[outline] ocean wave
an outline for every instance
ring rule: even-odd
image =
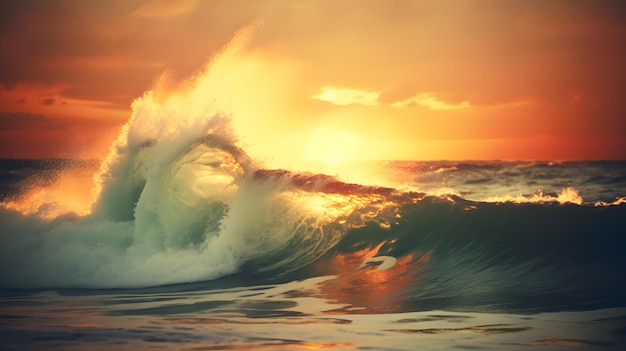
[[[133,112],[95,176],[94,192],[71,196],[78,181],[71,174],[71,167],[62,167],[62,176],[4,200],[0,209],[0,288],[131,288],[206,281],[236,274],[254,281],[282,279],[299,280],[314,276],[330,276],[319,293],[339,301],[348,296],[360,298],[360,305],[381,311],[396,311],[408,305],[411,310],[489,306],[531,308],[535,306],[623,306],[626,287],[622,277],[626,265],[623,250],[626,244],[623,232],[626,207],[623,200],[585,202],[576,186],[561,186],[561,180],[550,184],[561,192],[537,192],[520,196],[497,195],[503,188],[493,185],[523,180],[525,190],[546,179],[554,181],[549,171],[561,166],[560,174],[571,172],[581,179],[581,171],[564,164],[535,162],[486,162],[391,163],[386,166],[406,170],[415,179],[406,187],[360,184],[329,175],[266,168],[240,148],[230,124],[232,119],[223,103],[206,97],[221,87],[211,82],[212,72],[222,59],[219,55],[211,66],[186,88],[165,94],[155,89],[133,103]],[[606,173],[604,179],[622,179],[619,174]],[[600,169],[614,169],[615,164],[606,163]]]

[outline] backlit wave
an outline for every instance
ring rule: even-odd
[[[233,125],[259,117],[232,113],[229,83],[239,77],[231,64],[252,29],[245,29],[195,77],[174,87],[165,79],[132,103],[132,113],[92,180],[83,173],[62,170],[55,182],[33,186],[22,194],[3,201],[0,211],[0,288],[108,287],[139,287],[205,281],[239,273],[285,275],[303,273],[296,280],[315,272],[339,277],[323,286],[340,301],[356,280],[381,285],[360,296],[363,305],[374,306],[380,296],[394,297],[401,287],[425,300],[431,296],[463,291],[473,296],[466,288],[481,289],[496,277],[507,283],[493,289],[518,288],[524,274],[531,274],[538,279],[528,289],[541,292],[547,282],[571,256],[578,258],[588,254],[577,249],[587,245],[584,235],[554,264],[540,265],[550,259],[553,248],[544,246],[544,236],[551,235],[555,242],[566,243],[564,232],[545,230],[539,240],[520,241],[544,222],[556,220],[553,229],[574,223],[573,230],[589,223],[610,233],[623,212],[623,198],[613,203],[599,203],[604,217],[597,217],[596,208],[586,205],[576,189],[569,186],[554,196],[541,192],[528,196],[505,196],[469,201],[451,185],[417,190],[426,172],[411,173],[416,183],[401,187],[349,181],[345,174],[325,175],[290,169],[269,169],[238,142]],[[442,176],[482,166],[459,164],[437,167],[430,175]],[[433,283],[422,290],[413,284],[436,262],[446,263],[429,276]],[[489,184],[493,180],[476,171],[470,184]],[[601,252],[609,246],[602,242],[592,256],[604,270]],[[536,203],[547,204],[545,214],[535,215]],[[536,256],[526,257],[527,252],[537,252]],[[502,253],[513,249],[514,256]]]

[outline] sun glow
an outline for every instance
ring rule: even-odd
[[[305,153],[308,160],[321,161],[330,164],[336,164],[345,161],[351,161],[359,159],[359,147],[360,139],[352,133],[346,131],[329,129],[319,128],[313,131],[310,136],[308,146]]]
[[[89,214],[91,210],[91,206],[95,200],[95,195],[92,191],[93,184],[91,176],[95,170],[95,167],[85,167],[87,168],[67,169],[62,171],[58,174],[58,178],[54,183],[47,185],[35,185],[30,187],[22,194],[15,198],[0,203],[2,207],[20,212],[24,215],[34,215],[40,218],[47,219],[53,219],[66,214],[73,213],[77,215],[82,216]]]

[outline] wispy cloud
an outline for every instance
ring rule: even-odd
[[[324,86],[318,94],[312,96],[311,98],[331,103],[335,105],[343,106],[357,104],[368,106],[375,106],[386,105],[388,104],[380,101],[381,92],[364,90],[351,88],[339,88]],[[397,108],[404,108],[418,105],[426,107],[432,110],[455,110],[467,108],[472,106],[469,101],[464,101],[460,103],[451,103],[441,100],[431,93],[420,93],[410,98],[390,103],[387,105]]]
[[[359,104],[369,106],[377,106],[379,97],[382,92],[374,92],[356,89],[346,88],[323,87],[319,93],[311,97],[311,98],[342,106],[354,104]]]
[[[433,110],[454,110],[467,108],[471,107],[470,101],[464,101],[460,103],[456,104],[448,103],[439,99],[433,95],[429,93],[422,93],[408,99],[392,103],[391,106],[400,108],[403,107],[408,107],[416,105],[427,107]]]

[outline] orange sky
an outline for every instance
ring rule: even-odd
[[[289,1],[101,0],[3,0],[0,9],[0,157],[101,157],[121,126],[130,117],[130,103],[150,88],[163,72],[179,81],[199,71],[241,28],[256,23],[249,40],[219,76],[224,97],[230,102],[233,124],[242,144],[266,158],[302,158],[330,162],[355,159],[626,159],[626,2],[619,0],[544,0],[364,1],[333,0]]]

